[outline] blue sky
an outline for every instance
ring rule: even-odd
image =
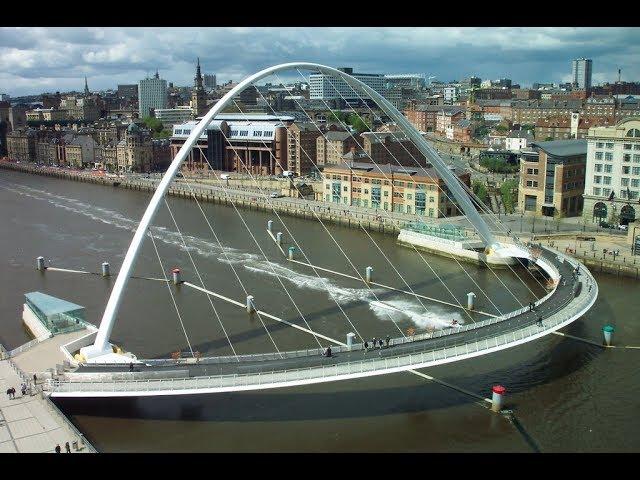
[[[581,57],[593,58],[593,82],[616,81],[618,68],[622,68],[622,80],[640,80],[640,28],[599,27],[595,28],[489,28],[441,28],[376,28],[368,27],[328,28],[321,27],[287,28],[218,27],[204,28],[0,28],[0,92],[16,96],[51,91],[82,90],[86,74],[91,90],[114,88],[120,83],[134,83],[159,69],[161,77],[178,85],[192,85],[196,58],[200,57],[204,73],[217,73],[218,81],[237,80],[264,67],[291,61],[311,61],[336,67],[349,66],[364,73],[425,73],[446,81],[476,75],[483,79],[507,77],[526,86],[534,82],[561,82],[570,80],[571,59]]]

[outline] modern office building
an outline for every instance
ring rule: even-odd
[[[191,106],[177,106],[176,108],[170,109],[155,109],[155,117],[162,122],[165,127],[171,128],[173,125],[191,120],[193,118],[194,112]]]
[[[627,224],[635,220],[640,206],[640,117],[633,117],[621,121],[614,126],[592,127],[587,134],[587,158],[583,216],[586,221],[595,223],[604,220],[614,223]]]
[[[531,143],[529,148],[520,151],[520,183],[518,191],[518,203],[521,213],[553,217],[559,215],[567,217],[581,215],[583,208],[583,195],[585,184],[585,174],[587,150],[587,141],[583,139],[573,139]]]
[[[321,74],[312,74],[309,76],[310,96],[311,100],[318,99],[326,101],[335,101],[339,103],[354,104],[361,104],[360,99],[367,100],[371,100],[366,94],[354,91],[344,80],[329,75]],[[381,74],[374,74],[354,73],[352,68],[345,68],[339,69],[367,85],[380,94],[384,95],[385,77]]]
[[[572,61],[572,84],[574,88],[587,90],[591,88],[592,84],[592,59],[579,58]]]
[[[156,71],[155,77],[139,80],[138,89],[139,115],[141,119],[151,115],[151,110],[167,108],[167,81],[159,78],[159,73]]]

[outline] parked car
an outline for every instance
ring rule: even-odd
[[[628,225],[624,224],[619,224],[618,227],[619,230],[627,231],[628,229]]]
[[[280,193],[276,192],[271,192],[270,194],[270,198],[280,198],[284,196]]]

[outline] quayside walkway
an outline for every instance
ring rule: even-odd
[[[540,338],[576,320],[592,306],[598,295],[597,284],[588,269],[563,254],[542,247],[541,262],[562,276],[549,294],[537,302],[533,312],[526,307],[506,315],[430,334],[421,334],[413,337],[392,339],[389,347],[365,350],[362,344],[334,347],[332,357],[324,357],[320,349],[229,357],[213,357],[196,360],[143,360],[130,373],[128,365],[86,364],[56,379],[48,380],[48,392],[55,397],[97,397],[171,395],[222,392],[275,388],[358,378],[404,371],[447,363],[490,353]]]

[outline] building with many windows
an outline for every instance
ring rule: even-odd
[[[350,162],[325,167],[323,183],[323,198],[325,202],[348,206],[352,205],[395,212],[413,214],[434,218],[446,216],[448,217],[460,215],[460,210],[452,200],[452,196],[443,180],[438,176],[431,164],[424,168],[402,167],[388,164],[382,165],[360,162]],[[469,187],[470,184],[470,173],[455,172],[460,180]]]
[[[640,116],[621,120],[616,126],[590,128],[587,138],[587,159],[583,217],[589,222],[598,222],[604,220],[614,223],[626,224],[635,220],[640,206]]]
[[[591,88],[592,82],[592,59],[580,58],[572,61],[572,85],[577,88],[587,90]]]
[[[583,209],[583,195],[585,184],[585,173],[587,149],[587,142],[583,139],[532,142],[529,149],[521,150],[520,159],[520,182],[518,190],[518,202],[519,210],[526,214],[549,216],[575,216],[580,215]]]
[[[318,74],[312,74],[309,76],[310,100],[318,99],[326,101],[335,101],[342,105],[344,103],[357,105],[361,103],[360,98],[364,100],[371,100],[366,94],[359,92],[355,92],[343,79],[320,73]],[[384,95],[385,77],[381,74],[374,74],[354,73],[352,68],[340,68],[339,70],[348,74],[367,85],[380,94]]]
[[[167,81],[159,78],[159,73],[156,71],[155,77],[140,80],[138,86],[138,93],[139,115],[142,119],[151,115],[151,110],[167,108]]]

